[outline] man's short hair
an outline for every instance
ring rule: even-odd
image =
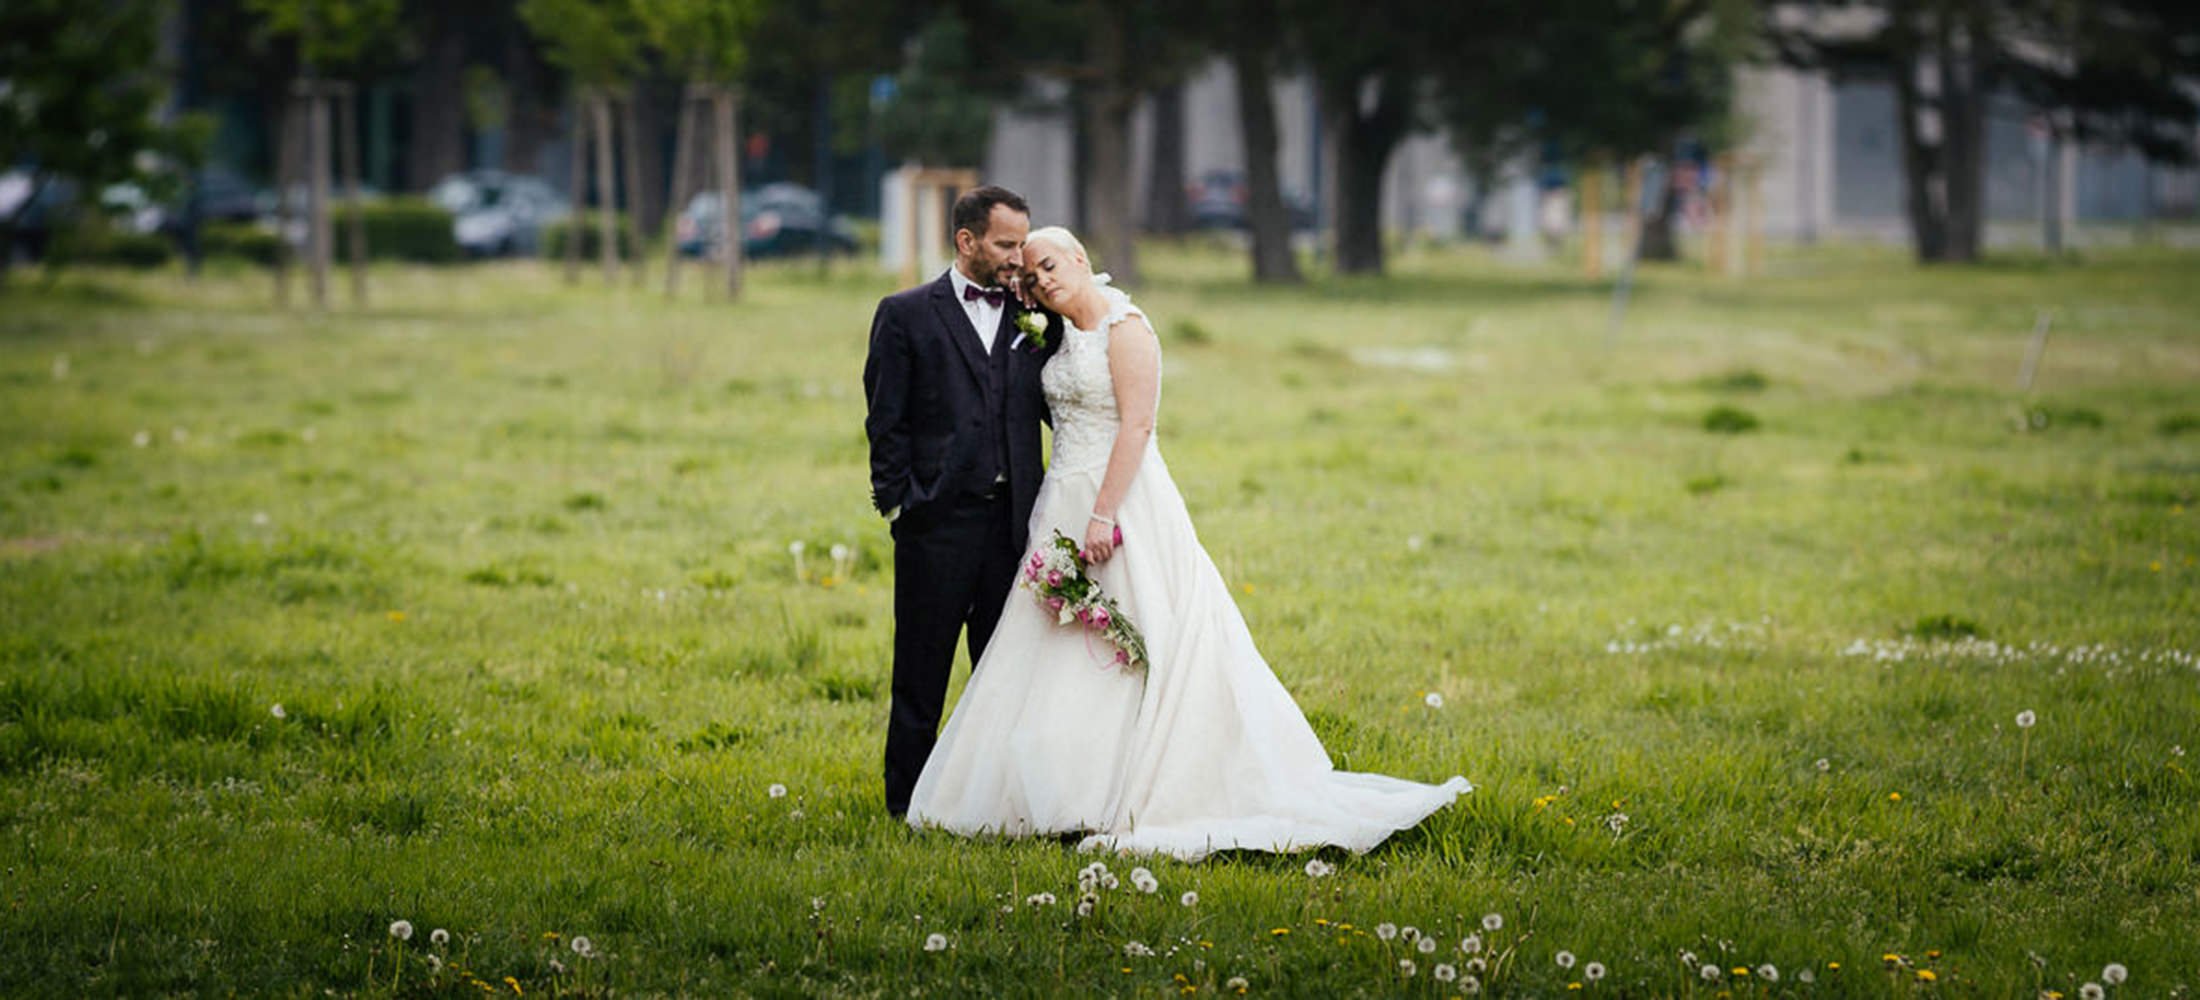
[[[952,208],[952,223],[956,231],[968,230],[981,239],[988,231],[991,213],[995,205],[1004,205],[1028,217],[1030,210],[1024,199],[1015,193],[999,186],[983,185],[964,192],[956,199]]]

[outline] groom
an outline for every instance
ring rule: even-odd
[[[887,519],[896,545],[892,703],[885,752],[886,806],[895,818],[905,815],[914,786],[936,742],[958,636],[967,626],[969,659],[976,664],[997,623],[1014,582],[1042,472],[1040,424],[1047,417],[1038,371],[1060,336],[1052,329],[1043,349],[1015,327],[1023,242],[1030,229],[1028,206],[1018,194],[987,185],[962,194],[951,209],[956,253],[953,267],[934,282],[883,298],[875,312],[864,375],[873,503]]]

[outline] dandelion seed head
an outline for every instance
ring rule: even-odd
[[[448,945],[450,938],[450,934],[446,929],[440,928],[436,928],[431,931],[429,938],[431,944],[440,947]]]
[[[1721,978],[1724,972],[1715,964],[1706,963],[1700,967],[1699,974],[1704,981],[1715,981]]]
[[[1821,773],[1829,772],[1831,767],[1830,762],[1827,758],[1820,758],[1816,760],[1814,767]]]
[[[1606,967],[1601,963],[1592,961],[1586,964],[1583,969],[1583,978],[1590,982],[1600,981],[1606,975]]]
[[[2034,711],[2028,709],[2019,712],[2015,718],[2015,722],[2018,727],[2027,729],[2032,727],[2036,722],[2036,715]]]
[[[1415,946],[1418,951],[1424,954],[1433,954],[1437,949],[1437,943],[1433,937],[1421,937],[1415,942]]]
[[[1224,985],[1226,989],[1234,990],[1239,992],[1243,992],[1249,988],[1249,984],[1248,980],[1241,976],[1234,976],[1227,979]]]
[[[2080,993],[2081,1000],[2103,1000],[2105,992],[2100,983],[2088,982],[2081,986]]]
[[[400,919],[392,922],[389,926],[389,935],[401,941],[408,941],[413,937],[414,927],[409,921]]]
[[[1196,891],[1186,891],[1180,898],[1181,905],[1188,907],[1195,907],[1199,901],[1199,897]]]
[[[1410,978],[1416,975],[1418,970],[1415,962],[1410,959],[1400,959],[1398,965],[1400,972],[1403,977]]]
[[[1768,962],[1757,967],[1755,972],[1758,977],[1768,982],[1777,982],[1779,978],[1779,972],[1775,965]]]
[[[280,720],[287,718],[287,712],[284,706],[280,703],[274,703],[270,709],[270,713],[273,718]]]
[[[1575,955],[1569,951],[1561,950],[1554,955],[1554,960],[1560,968],[1571,970],[1575,965],[1577,960]]]
[[[1432,968],[1431,973],[1433,978],[1440,982],[1450,983],[1457,979],[1457,969],[1452,965],[1439,963]]]
[[[927,936],[923,947],[925,952],[938,952],[946,950],[949,945],[947,937],[942,933],[935,932]]]
[[[1485,931],[1494,932],[1502,928],[1504,922],[1502,916],[1494,911],[1483,916],[1481,923]]]
[[[1320,859],[1312,859],[1305,865],[1305,872],[1309,877],[1322,878],[1332,875],[1334,871],[1333,867]]]
[[[1431,709],[1441,709],[1444,705],[1444,699],[1441,693],[1432,691],[1427,694],[1424,699],[1424,703]]]
[[[1394,923],[1384,922],[1377,925],[1375,932],[1378,938],[1385,941],[1394,940],[1398,935],[1398,928]]]
[[[2125,982],[2128,976],[2128,971],[2125,966],[2119,963],[2110,963],[2103,968],[2100,979],[2108,985],[2119,985]]]
[[[584,935],[577,935],[570,940],[570,948],[577,954],[583,957],[592,957],[594,953],[594,945],[590,938]]]
[[[1483,943],[1479,935],[1469,935],[1460,942],[1459,949],[1462,953],[1470,955],[1478,953],[1482,950]]]
[[[778,783],[774,783],[768,786],[767,791],[768,797],[775,799],[784,798],[787,794],[787,789],[785,785]]]

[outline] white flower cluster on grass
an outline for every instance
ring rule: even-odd
[[[1843,657],[1866,658],[1879,663],[1934,662],[1953,660],[1982,661],[1998,664],[2050,663],[2065,666],[2098,666],[2112,671],[2142,666],[2171,665],[2200,670],[2200,653],[2169,648],[2134,650],[2097,643],[2068,646],[2036,640],[2021,645],[1971,637],[1949,640],[1924,640],[1906,637],[1899,639],[1856,639],[1838,652]]]
[[[1759,649],[1770,621],[1768,617],[1756,623],[1729,623],[1723,626],[1701,623],[1690,628],[1677,624],[1667,624],[1657,636],[1649,638],[1616,638],[1606,643],[1605,652],[1615,655],[1644,655],[1687,646],[1715,649],[1733,648],[1749,650]],[[1634,631],[1637,623],[1631,619],[1622,625],[1623,630]]]

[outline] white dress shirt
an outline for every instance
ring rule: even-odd
[[[951,265],[949,270],[954,294],[973,326],[988,354],[992,351],[1003,311],[1006,307],[1006,299],[1000,307],[993,305],[983,298],[965,299],[965,289],[977,284],[960,271],[959,265]],[[978,286],[982,291],[985,286]]]

